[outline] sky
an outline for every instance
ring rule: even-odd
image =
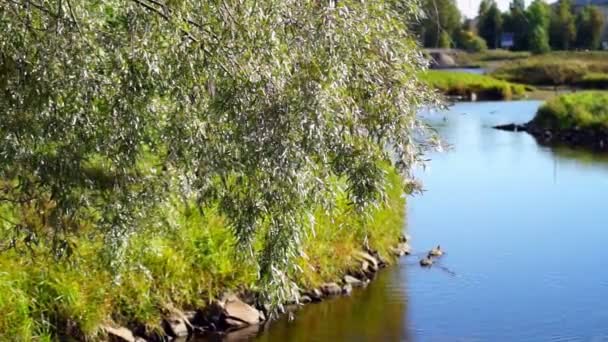
[[[469,18],[474,18],[477,14],[479,6],[481,0],[456,0],[459,8],[463,15]],[[496,0],[497,3],[502,12],[509,8],[509,4],[512,0]],[[530,1],[526,1],[527,5]]]

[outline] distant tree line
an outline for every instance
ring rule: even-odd
[[[560,0],[551,6],[543,0],[534,0],[526,7],[524,0],[512,0],[508,11],[501,12],[495,0],[481,0],[477,18],[464,20],[454,0],[422,0],[423,15],[417,30],[425,47],[438,47],[443,48],[454,47],[477,51],[487,48],[501,48],[501,36],[505,33],[511,33],[513,37],[513,50],[528,50],[539,54],[550,50],[589,49],[599,49],[601,45],[601,38],[605,17],[597,6],[589,5],[575,9],[571,0]]]

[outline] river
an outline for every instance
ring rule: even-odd
[[[447,253],[436,266],[426,269],[418,267],[418,255],[402,258],[399,264],[383,271],[367,289],[356,291],[353,295],[306,306],[297,313],[292,321],[285,318],[273,323],[254,339],[261,341],[538,341],[608,340],[608,274],[603,262],[608,259],[608,208],[605,201],[608,195],[608,165],[606,158],[586,152],[542,147],[529,135],[495,130],[490,127],[500,123],[525,122],[531,119],[541,102],[536,101],[459,103],[444,112],[424,116],[453,147],[445,153],[433,153],[425,171],[418,172],[427,192],[409,199],[407,226],[415,252],[422,253],[439,243]]]

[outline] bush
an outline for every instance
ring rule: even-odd
[[[439,46],[437,47],[442,48],[450,48],[452,44],[451,45],[451,40],[450,36],[446,31],[442,31],[439,37],[439,43],[438,41]]]
[[[459,45],[464,49],[469,52],[477,53],[478,52],[482,52],[487,50],[487,45],[485,40],[477,35],[470,31],[460,31],[458,37]]]
[[[578,92],[559,96],[547,101],[538,111],[532,123],[540,127],[559,130],[576,128],[596,130],[608,130],[608,93],[604,92]]]
[[[501,67],[494,71],[492,75],[498,78],[507,80],[513,82],[517,82],[535,85],[549,85],[556,86],[570,84],[575,84],[581,80],[586,72],[585,66],[575,63],[564,63],[560,61],[531,61],[521,63],[511,64]]]
[[[421,79],[431,86],[447,95],[464,96],[469,96],[473,93],[476,93],[479,99],[493,100],[508,99],[525,95],[526,88],[522,85],[499,80],[489,76],[457,72],[431,70],[421,74]]]
[[[530,52],[524,51],[514,51],[499,49],[492,49],[480,53],[472,54],[471,57],[474,61],[484,62],[503,61],[511,61],[516,60],[525,59],[530,57]]]
[[[530,36],[529,47],[531,52],[535,54],[541,54],[549,52],[550,48],[548,36],[545,30],[542,26],[537,26],[532,32]]]
[[[582,86],[587,88],[604,84],[604,75],[608,75],[608,52],[566,52],[558,51],[532,57],[524,61],[514,61],[504,64],[493,72],[492,75],[498,78],[514,82],[537,85],[549,85],[556,86],[565,85]]]

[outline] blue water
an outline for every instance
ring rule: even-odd
[[[457,273],[455,278],[433,269],[429,272],[415,268],[408,268],[409,281],[408,286],[410,327],[421,340],[431,338],[493,340],[555,340],[608,338],[608,306],[602,304],[608,296],[608,271],[603,269],[603,261],[608,259],[608,212],[604,200],[608,194],[608,165],[603,157],[578,151],[552,150],[538,145],[530,135],[493,130],[488,126],[511,122],[524,122],[532,117],[539,103],[534,101],[527,102],[460,104],[454,106],[446,116],[447,122],[432,118],[442,137],[454,145],[449,153],[435,154],[427,171],[420,174],[428,191],[409,202],[409,229],[417,248],[427,248],[440,241],[449,252],[442,264]]]
[[[484,74],[486,73],[486,69],[482,68],[450,68],[445,70],[449,71],[460,72],[466,73],[479,74]]]
[[[292,322],[284,319],[272,324],[257,337],[263,341],[593,341],[608,340],[608,272],[603,265],[608,258],[608,165],[606,157],[592,153],[539,146],[532,137],[524,133],[513,133],[491,129],[492,125],[514,122],[526,122],[533,116],[540,101],[464,103],[453,106],[448,112],[424,115],[452,147],[445,153],[433,153],[425,171],[418,172],[427,192],[408,200],[408,229],[416,253],[423,253],[438,243],[448,253],[431,269],[422,269],[417,264],[420,254],[402,259],[399,265],[384,271],[368,289],[356,292],[353,296],[307,306],[298,312]]]

